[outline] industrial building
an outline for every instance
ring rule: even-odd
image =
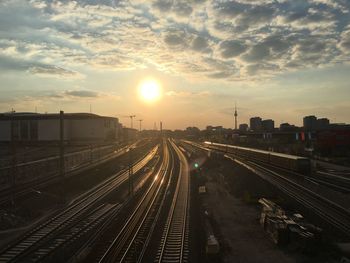
[[[15,141],[24,142],[34,142],[57,141],[60,139],[60,114],[19,113],[13,112],[0,114],[0,142],[4,142],[11,141],[12,137]],[[63,125],[64,141],[100,141],[115,140],[120,137],[121,127],[118,118],[102,116],[89,113],[65,113],[63,116]]]

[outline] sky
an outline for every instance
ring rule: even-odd
[[[169,0],[83,0],[79,1],[57,0],[1,0],[0,8],[0,113],[9,111],[26,112],[87,112],[118,117],[123,124],[129,126],[129,119],[123,116],[135,114],[137,119],[143,119],[143,127],[149,129],[161,120],[165,129],[183,129],[189,126],[221,125],[233,128],[233,109],[236,102],[238,113],[238,123],[249,123],[249,117],[259,116],[265,119],[274,119],[276,126],[284,122],[302,126],[302,118],[307,115],[329,118],[332,123],[350,123],[350,0],[243,0],[229,1],[189,0],[185,1]],[[138,86],[145,79],[155,79],[162,88],[161,99],[152,103],[143,101],[138,94]]]

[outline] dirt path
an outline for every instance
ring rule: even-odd
[[[214,227],[219,233],[219,241],[221,245],[222,257],[223,262],[249,263],[262,262],[270,263],[273,262],[297,262],[294,258],[286,254],[277,248],[268,237],[259,224],[259,211],[256,206],[247,204],[231,195],[227,189],[226,183],[222,177],[217,180],[213,180],[213,175],[209,175],[207,185],[208,194],[203,199],[203,203],[205,203],[213,217],[216,224]]]

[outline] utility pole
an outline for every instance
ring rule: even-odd
[[[15,203],[15,197],[16,177],[17,161],[16,156],[16,146],[15,125],[14,114],[12,111],[10,124],[11,126],[11,145],[12,161],[11,178],[9,178],[9,180],[11,184],[11,204],[13,209],[14,209]],[[16,125],[16,132],[18,136],[18,125]]]
[[[63,202],[67,201],[66,200],[65,198],[64,183],[65,172],[64,153],[64,111],[60,111],[59,119],[60,129],[60,140],[59,144],[60,152],[60,177],[62,181],[62,192]]]
[[[129,192],[129,196],[132,196],[133,194],[133,165],[132,160],[133,162],[132,153],[132,147],[129,147],[129,151],[128,155],[129,157],[128,174],[128,178]],[[130,126],[132,130],[133,128],[133,118],[137,117],[135,116],[137,115],[130,115],[126,117],[129,117],[130,119]],[[126,140],[131,142],[131,139],[132,141],[130,134],[131,136],[131,131],[126,135],[130,138],[126,138],[128,139]]]
[[[160,121],[160,135],[162,138],[162,121]]]
[[[141,126],[142,128],[141,124],[143,120],[141,119],[137,120],[139,121],[139,130],[141,133]]]
[[[132,147],[130,147],[129,150],[129,161],[128,174],[129,190],[129,196],[132,196],[133,194],[133,165],[132,161],[133,163],[132,152]]]

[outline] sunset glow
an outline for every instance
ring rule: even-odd
[[[125,113],[134,113],[144,120],[144,128],[153,129],[154,123],[163,120],[168,128],[175,129],[193,126],[204,128],[208,125],[234,126],[232,111],[236,101],[239,112],[238,124],[247,124],[252,116],[275,119],[277,125],[287,122],[301,127],[303,116],[314,115],[329,118],[331,122],[350,123],[349,85],[350,81],[350,0],[273,1],[269,0],[219,0],[173,1],[167,0],[91,1],[6,0],[0,2],[0,79],[1,87],[0,112],[46,112],[57,113],[62,109],[66,112],[90,112],[106,116]]]
[[[155,80],[150,79],[142,82],[139,87],[139,94],[142,100],[146,102],[153,102],[159,100],[161,95],[161,91],[160,84]]]

